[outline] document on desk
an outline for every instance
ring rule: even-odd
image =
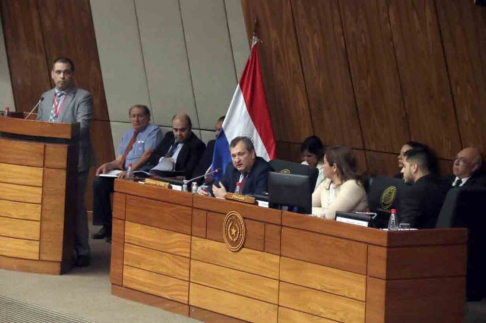
[[[116,178],[118,174],[122,172],[122,170],[112,170],[107,173],[105,173],[98,175],[101,177],[105,177]]]

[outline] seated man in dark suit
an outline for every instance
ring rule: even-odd
[[[454,159],[453,170],[453,174],[444,176],[444,182],[448,190],[449,189],[455,187],[486,187],[486,177],[480,174],[480,170],[482,165],[482,160],[480,152],[475,148],[469,147],[460,151]]]
[[[409,223],[412,228],[434,228],[436,224],[439,213],[444,201],[446,193],[438,177],[430,172],[430,154],[428,149],[419,148],[415,148],[405,152],[404,155],[402,172],[405,183],[412,185],[410,190],[404,195],[400,204],[401,211],[397,218],[403,223]]]
[[[183,172],[186,179],[190,179],[205,150],[205,145],[192,131],[192,123],[190,118],[186,113],[181,113],[175,115],[172,119],[172,127],[173,131],[166,134],[159,145],[155,149],[149,158],[148,163],[153,166],[156,166],[163,157],[172,163],[172,170]]]
[[[273,170],[269,163],[262,158],[256,156],[253,142],[247,137],[235,137],[230,144],[230,150],[232,161],[227,167],[225,173],[220,182],[213,184],[212,189],[214,196],[224,198],[227,192],[235,193],[237,186],[237,182],[239,185],[239,194],[246,195],[261,194],[267,190],[267,183],[268,173]]]
[[[212,140],[207,143],[207,146],[201,159],[194,172],[193,177],[201,176],[209,173],[212,163],[214,148],[215,144],[215,140]],[[217,138],[222,128],[223,123],[226,116],[221,116],[217,121],[215,125],[215,137]],[[212,185],[213,181],[212,175],[206,175],[206,176],[198,180],[198,183],[201,184]]]

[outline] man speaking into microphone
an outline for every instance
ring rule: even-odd
[[[76,254],[75,265],[81,267],[88,266],[90,261],[89,256],[90,250],[88,240],[89,233],[88,231],[87,214],[84,202],[84,197],[89,168],[94,165],[94,158],[90,141],[90,124],[92,116],[92,97],[90,93],[75,86],[75,66],[71,59],[64,57],[59,57],[53,63],[51,73],[51,77],[56,87],[42,94],[43,100],[40,102],[37,120],[60,123],[80,123],[79,146],[77,203],[76,218],[75,247]]]

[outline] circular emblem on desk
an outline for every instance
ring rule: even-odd
[[[243,246],[245,240],[246,234],[245,226],[244,221],[241,215],[237,212],[231,210],[226,216],[224,220],[223,227],[223,235],[225,243],[229,250],[236,252],[240,250]]]
[[[380,198],[382,209],[387,210],[392,206],[394,201],[396,197],[396,190],[397,190],[395,186],[391,186],[387,188],[382,192],[381,199]]]
[[[280,173],[287,174],[291,174],[291,173],[289,169],[282,169],[281,171],[280,169]]]

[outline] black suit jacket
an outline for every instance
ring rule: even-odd
[[[428,228],[435,228],[437,220],[447,192],[438,177],[430,174],[422,177],[411,186],[410,190],[407,191],[400,203],[401,213],[397,214],[400,222],[409,223],[412,228],[417,228],[421,229]]]
[[[178,155],[175,167],[175,171],[183,171],[186,179],[192,178],[195,169],[205,150],[205,144],[192,132],[185,142]],[[174,142],[175,141],[173,132],[171,131],[165,134],[163,139],[150,156],[148,163],[153,167],[157,165],[160,158],[165,156]]]
[[[215,140],[212,140],[207,143],[207,146],[202,157],[193,174],[193,177],[201,176],[204,175],[212,163],[213,153],[214,152]],[[202,178],[196,181],[200,184],[204,183],[204,178]]]
[[[468,187],[486,187],[486,178],[483,174],[477,173],[473,173],[471,176],[461,188]],[[443,178],[443,184],[447,190],[452,188],[452,186],[455,180],[456,176],[452,174],[448,174],[450,175],[445,175]]]
[[[267,191],[267,185],[268,173],[273,170],[269,163],[267,162],[261,157],[257,157],[254,164],[249,173],[245,181],[242,194],[245,195],[252,195],[257,194],[261,195],[262,193]],[[222,178],[220,182],[226,187],[227,192],[235,192],[236,184],[239,180],[241,174],[231,163],[226,167],[226,172]]]

